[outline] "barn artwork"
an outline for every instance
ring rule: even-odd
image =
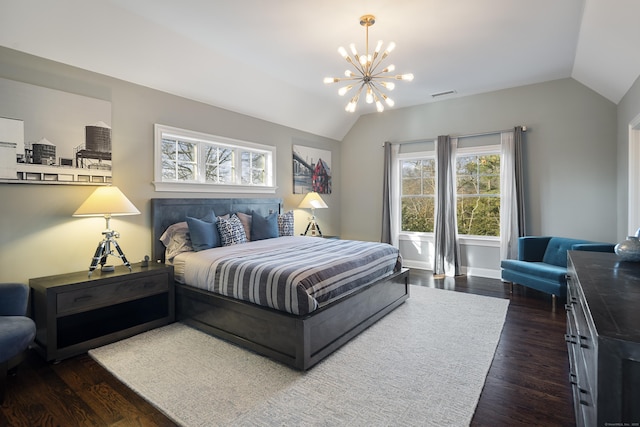
[[[293,145],[293,194],[305,194],[309,192],[314,191],[320,194],[331,194],[331,151],[297,145]]]

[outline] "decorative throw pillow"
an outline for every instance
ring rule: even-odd
[[[238,217],[234,214],[228,219],[219,218],[217,224],[220,235],[222,246],[228,246],[247,242],[247,240],[243,225]]]
[[[159,239],[165,246],[168,246],[172,238],[176,234],[184,234],[188,233],[188,225],[185,220],[171,225],[166,229]]]
[[[278,215],[277,219],[279,236],[294,236],[294,214],[292,210],[288,211],[288,212]]]
[[[186,218],[193,248],[195,251],[199,251],[220,246],[220,238],[216,224],[217,220],[214,212],[213,211],[204,218],[200,219],[189,217]]]
[[[247,240],[249,241],[253,240],[251,234],[251,232],[252,216],[241,212],[237,212],[236,214],[243,226]]]
[[[273,213],[265,217],[254,211],[252,211],[251,234],[251,240],[254,241],[278,237],[279,236],[277,216],[277,213]]]
[[[175,223],[168,227],[159,239],[165,245],[165,261],[171,263],[174,257],[181,253],[193,251],[192,243],[190,237],[187,221],[181,221],[183,222]]]

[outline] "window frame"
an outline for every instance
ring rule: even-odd
[[[276,192],[276,147],[188,130],[160,124],[154,124],[154,181],[155,191],[205,192],[273,194]],[[162,148],[164,138],[169,138],[197,144],[197,172],[195,180],[185,181],[180,181],[176,179],[167,180],[163,177]],[[202,147],[206,144],[211,144],[217,147],[228,148],[233,151],[232,169],[233,183],[223,183],[205,182],[206,170],[205,166],[206,160],[205,151]],[[258,153],[265,155],[264,178],[264,184],[242,184],[242,152]]]
[[[417,235],[434,236],[434,232],[407,231],[402,229],[402,180],[402,162],[408,160],[434,160],[435,164],[436,156],[435,151],[422,151],[424,152],[401,153],[397,154],[397,178],[399,194],[397,210],[399,214],[397,219],[398,221],[398,229],[400,234],[409,235]],[[434,193],[434,203],[437,197],[436,190],[437,192],[437,168],[436,170],[436,187]]]
[[[436,154],[435,150],[417,152],[399,153],[396,157],[397,164],[396,168],[399,196],[393,201],[398,204],[394,208],[399,213],[397,216],[397,227],[400,240],[413,241],[424,241],[431,242],[435,236],[434,232],[418,232],[402,230],[401,204],[402,196],[402,172],[401,168],[402,162],[409,159],[420,160],[435,158]],[[501,164],[503,160],[500,144],[492,144],[490,145],[481,145],[469,147],[458,147],[456,150],[456,161],[458,156],[482,155],[495,154],[499,155]],[[499,245],[500,240],[500,236],[487,236],[459,234],[459,238],[462,244],[468,244],[493,247]],[[500,189],[500,198],[503,198],[502,187]],[[436,183],[436,194],[437,192],[437,181]],[[436,173],[436,182],[437,180],[437,171]],[[438,166],[436,163],[436,171]]]
[[[458,157],[469,156],[476,155],[474,156],[489,155],[498,155],[500,158],[501,166],[503,161],[501,149],[501,144],[492,144],[490,145],[482,145],[470,147],[458,147],[456,151],[456,163]],[[459,236],[470,241],[500,241],[500,235],[496,236],[468,235],[470,234],[459,234]],[[502,186],[500,186],[499,198],[502,199],[503,196],[502,191]],[[501,183],[502,168],[500,168],[500,174],[499,178]],[[456,205],[458,195],[456,193]]]

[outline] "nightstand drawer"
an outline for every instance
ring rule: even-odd
[[[168,290],[167,276],[163,274],[140,277],[135,277],[130,280],[84,288],[73,291],[59,293],[57,296],[57,314],[63,314],[79,312],[86,310],[134,299],[156,293],[165,292]]]

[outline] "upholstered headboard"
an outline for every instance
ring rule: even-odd
[[[219,216],[240,212],[249,214],[253,211],[265,216],[274,212],[280,213],[282,200],[273,198],[206,199],[185,199],[162,198],[158,199],[151,199],[152,247],[152,260],[164,262],[165,247],[159,239],[169,225],[185,220],[187,216],[202,218],[212,210]]]

